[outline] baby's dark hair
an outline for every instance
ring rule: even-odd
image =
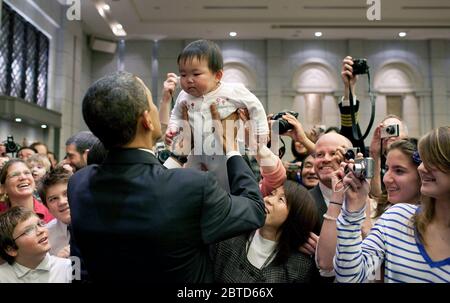
[[[185,47],[178,57],[177,62],[179,66],[181,62],[185,63],[194,59],[200,60],[207,59],[209,69],[214,73],[219,71],[223,69],[223,57],[219,46],[215,43],[209,40],[198,40],[193,42],[192,42]]]

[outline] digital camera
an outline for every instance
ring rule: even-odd
[[[289,122],[282,118],[283,115],[290,114],[294,116],[296,118],[298,117],[298,113],[297,112],[289,111],[282,111],[284,112],[280,112],[271,117],[271,121],[272,120],[278,121],[279,125],[279,134],[283,134],[287,132],[289,130],[293,128],[293,127]]]
[[[380,133],[381,138],[396,137],[400,136],[399,135],[399,124],[392,124],[394,125],[389,125],[381,128]]]
[[[369,179],[373,178],[374,174],[374,159],[370,157],[366,157],[368,158],[355,159],[355,161],[353,167],[353,172],[356,177],[362,179]],[[344,172],[348,173],[350,171],[348,164]]]
[[[355,59],[354,58],[352,67],[353,69],[353,75],[363,74],[367,74],[369,71],[369,67],[367,63],[367,59]]]

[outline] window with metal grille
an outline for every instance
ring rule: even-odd
[[[47,94],[47,90],[49,47],[49,39],[31,24],[25,20],[3,1],[2,4],[2,18],[0,36],[0,95],[18,97],[46,108]]]

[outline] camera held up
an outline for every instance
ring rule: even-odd
[[[6,149],[6,153],[16,153],[20,148],[20,147],[16,142],[15,144],[14,139],[12,135],[8,136],[6,141],[4,141],[4,142]]]
[[[272,120],[278,121],[279,125],[279,134],[283,134],[287,132],[289,130],[293,128],[293,127],[289,122],[282,118],[283,115],[290,114],[296,118],[298,117],[298,113],[297,112],[289,111],[284,111],[280,112],[271,117],[271,121]]]
[[[389,125],[381,128],[380,132],[380,136],[381,138],[398,137],[399,135],[399,124],[392,124],[394,125]]]
[[[374,174],[374,159],[370,157],[366,157],[368,158],[358,158],[353,161],[355,161],[353,165],[353,172],[356,177],[362,179],[369,179],[373,178]],[[347,173],[350,171],[350,167],[347,165],[345,169],[345,173]]]
[[[353,172],[355,176],[361,179],[368,179],[373,178],[374,174],[374,159],[369,157],[365,158],[358,158],[356,157],[359,152],[359,148],[347,148],[344,156],[346,160],[354,159]],[[345,173],[348,173],[350,170],[348,164],[345,169]]]
[[[354,58],[352,67],[353,69],[353,75],[366,74],[369,72],[369,67],[367,63],[367,59],[355,59]]]

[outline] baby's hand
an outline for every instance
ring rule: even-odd
[[[178,130],[175,128],[168,128],[165,134],[165,144],[170,146],[172,144],[173,140],[174,137],[178,134]]]

